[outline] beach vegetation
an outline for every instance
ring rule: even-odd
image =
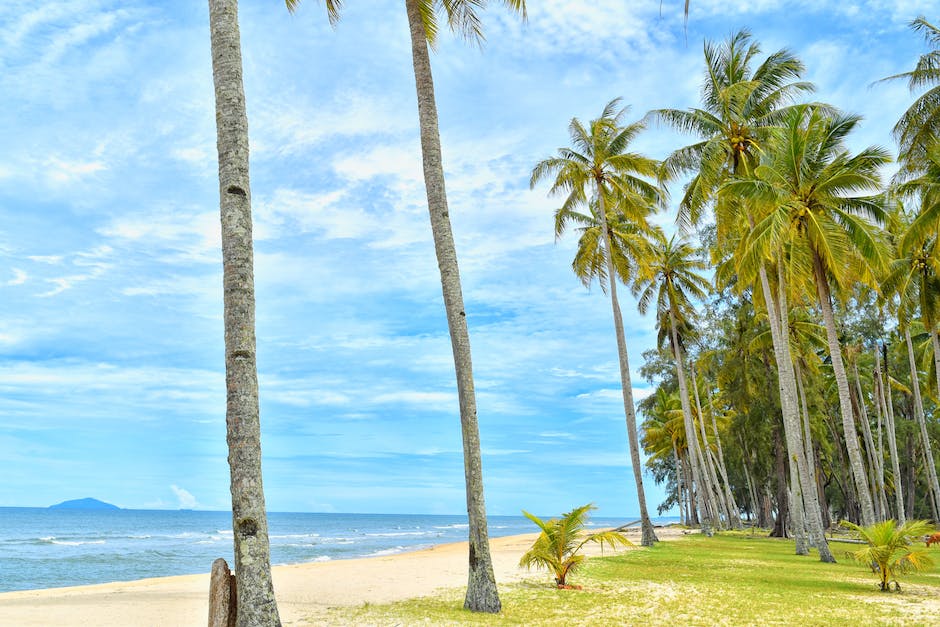
[[[568,587],[567,577],[581,567],[587,558],[581,551],[587,543],[597,543],[602,547],[608,544],[611,548],[634,545],[623,533],[612,530],[604,530],[585,534],[584,529],[589,517],[589,512],[597,508],[590,504],[586,504],[563,514],[558,518],[552,518],[545,521],[530,513],[523,510],[523,514],[540,528],[541,532],[532,546],[520,559],[519,565],[528,569],[534,568],[544,568],[551,571],[558,588]]]
[[[895,520],[890,519],[866,526],[860,526],[848,521],[842,521],[842,525],[856,532],[857,536],[866,543],[865,547],[851,553],[852,558],[857,562],[871,567],[872,571],[879,576],[879,587],[880,591],[901,590],[896,576],[904,573],[927,570],[933,567],[934,563],[926,548],[920,545],[923,536],[933,532],[933,527],[925,520],[912,520],[898,526]]]
[[[556,591],[530,579],[501,585],[504,609],[500,617],[486,617],[461,611],[460,590],[442,591],[436,595],[388,604],[375,604],[367,608],[335,608],[324,622],[332,624],[381,624],[512,625],[543,626],[576,623],[595,625],[862,625],[934,626],[940,607],[936,594],[940,571],[935,565],[931,570],[912,573],[907,577],[903,595],[865,596],[872,586],[869,578],[860,576],[858,566],[851,561],[829,564],[803,558],[793,553],[793,541],[766,537],[766,529],[755,533],[726,531],[709,538],[699,533],[657,543],[652,549],[626,551],[612,556],[592,557],[577,574],[583,589],[575,594],[558,595]],[[857,546],[833,541],[833,548],[848,549]]]

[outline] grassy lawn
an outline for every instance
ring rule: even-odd
[[[879,593],[874,574],[845,555],[857,545],[834,542],[830,545],[839,564],[822,564],[815,555],[804,557],[793,555],[793,542],[754,535],[725,533],[711,538],[693,534],[678,540],[658,543],[655,548],[633,550],[616,556],[591,558],[570,582],[583,586],[583,590],[554,590],[547,574],[534,572],[528,581],[500,586],[503,611],[499,616],[475,614],[462,610],[463,590],[451,590],[435,596],[386,605],[331,610],[327,619],[331,624],[382,625],[432,624],[527,625],[932,625],[940,625],[940,565],[929,572],[901,577],[902,593]],[[935,558],[940,563],[940,549]]]

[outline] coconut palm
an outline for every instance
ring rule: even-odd
[[[680,524],[690,524],[691,517],[686,515],[685,496],[691,485],[691,481],[685,476],[685,458],[687,451],[687,442],[681,401],[677,393],[666,391],[661,384],[656,389],[652,397],[645,404],[644,412],[647,416],[642,425],[641,443],[649,457],[647,462],[648,466],[672,455],[675,463],[676,499],[680,512]]]
[[[236,584],[236,621],[239,626],[280,625],[271,576],[268,530],[261,472],[260,424],[256,358],[251,200],[249,180],[249,147],[236,0],[209,0],[212,63],[215,91],[223,266],[225,361],[227,398],[226,421],[230,468]]]
[[[927,43],[933,47],[931,51],[921,56],[913,70],[889,77],[884,80],[906,79],[911,92],[926,87],[927,91],[920,95],[901,117],[893,130],[900,147],[899,161],[901,165],[900,178],[902,179],[920,172],[925,164],[927,153],[937,142],[936,138],[940,136],[940,28],[934,25],[923,16],[919,16],[909,24],[912,29],[923,36]]]
[[[868,546],[851,553],[856,562],[876,568],[880,578],[879,589],[883,591],[889,591],[893,583],[895,590],[900,591],[900,586],[895,577],[906,572],[927,570],[933,567],[933,560],[924,547],[920,547],[918,542],[923,536],[933,532],[933,527],[927,521],[921,520],[910,521],[900,526],[892,519],[861,527],[845,520],[843,525],[855,531]]]
[[[585,535],[581,535],[592,509],[597,509],[591,504],[587,504],[562,514],[560,518],[554,518],[544,521],[538,517],[523,510],[523,514],[541,528],[541,532],[532,546],[520,559],[519,566],[527,568],[545,568],[551,571],[559,588],[567,587],[567,577],[581,566],[587,558],[579,552],[588,542],[613,547],[634,545],[623,534],[616,531],[601,531]]]
[[[931,442],[927,429],[924,409],[910,329],[911,320],[918,310],[933,349],[934,367],[940,384],[940,342],[936,328],[940,300],[940,255],[937,249],[938,235],[925,229],[926,221],[920,220],[924,213],[929,212],[932,193],[928,188],[920,194],[922,205],[927,204],[928,208],[913,219],[898,238],[897,255],[890,265],[888,274],[882,282],[882,289],[886,297],[895,298],[899,324],[903,332],[908,354],[915,419],[918,424],[925,452],[930,462],[934,460]],[[933,463],[927,463],[927,486],[933,495],[934,515],[940,518],[940,483]]]
[[[770,55],[753,70],[761,51],[747,30],[732,34],[722,45],[705,42],[705,78],[701,92],[702,108],[687,110],[658,110],[650,113],[671,127],[700,136],[699,142],[675,151],[666,161],[665,172],[670,176],[684,172],[694,173],[679,208],[679,222],[683,225],[695,224],[708,202],[715,202],[718,248],[730,249],[734,240],[754,226],[752,211],[738,196],[716,193],[728,177],[752,172],[780,121],[797,97],[815,89],[810,83],[798,81],[804,69],[802,62],[784,48]],[[823,560],[832,561],[823,532],[821,511],[814,492],[799,490],[799,484],[812,485],[801,436],[797,388],[783,322],[786,318],[785,302],[773,295],[765,264],[761,261],[756,270],[759,282],[758,296],[764,296],[773,342],[788,457],[797,461],[790,483],[805,499],[806,524]],[[803,526],[804,505],[798,502],[793,513],[798,525]],[[797,541],[797,553],[804,554],[808,550]]]
[[[634,283],[634,294],[639,296],[638,305],[641,314],[645,314],[654,299],[657,307],[657,320],[669,330],[689,448],[689,455],[692,466],[694,484],[700,487],[696,494],[706,502],[698,504],[703,525],[707,525],[708,509],[713,515],[717,510],[712,489],[705,489],[711,482],[707,475],[708,469],[704,450],[699,448],[685,371],[685,356],[678,332],[681,320],[688,318],[682,313],[694,310],[691,300],[703,300],[707,294],[708,282],[698,273],[705,269],[705,264],[699,259],[695,250],[689,243],[680,241],[674,235],[670,240],[660,236],[653,242],[648,271]]]
[[[773,252],[785,249],[790,253],[786,260],[788,276],[813,276],[816,295],[824,320],[830,357],[837,386],[846,445],[855,486],[860,500],[863,525],[873,523],[875,515],[858,442],[848,383],[832,306],[832,288],[841,289],[851,281],[859,280],[875,286],[875,273],[885,268],[887,249],[872,223],[884,220],[882,199],[877,196],[854,196],[859,192],[877,192],[881,187],[879,168],[890,161],[889,153],[881,147],[869,147],[852,156],[845,147],[844,140],[860,121],[858,116],[829,112],[813,106],[802,105],[789,110],[778,135],[777,144],[751,176],[726,183],[725,189],[762,205],[766,213],[748,237],[743,263],[752,265]]]
[[[615,211],[631,221],[640,229],[646,229],[646,215],[664,199],[662,190],[646,179],[657,176],[659,162],[629,151],[629,144],[644,127],[639,121],[622,127],[620,122],[628,108],[619,108],[619,98],[606,105],[600,116],[585,127],[576,117],[569,123],[569,131],[572,147],[560,148],[557,156],[540,161],[533,169],[530,182],[532,188],[543,178],[553,178],[549,194],[565,194],[563,206],[556,213],[556,234],[559,226],[563,228],[572,220],[568,216],[579,209],[589,211],[597,225],[600,238],[595,235],[590,238],[603,246],[600,257],[587,254],[583,265],[588,277],[596,267],[606,268],[607,281],[602,283],[610,294],[617,342],[623,399],[632,466],[640,509],[643,546],[650,546],[656,539],[647,509],[643,484],[630,372],[621,312],[617,295],[617,277],[623,278],[641,262],[642,258],[617,257],[613,252],[620,249],[629,254],[627,248],[615,248],[615,237],[608,223],[608,212]],[[603,259],[603,265],[590,260]]]
[[[497,613],[501,610],[489,548],[483,485],[479,433],[472,367],[471,349],[456,252],[447,203],[438,118],[430,60],[429,47],[435,44],[439,29],[438,15],[443,13],[451,30],[460,36],[475,42],[483,42],[483,33],[479,12],[486,7],[486,0],[404,0],[411,39],[412,60],[416,86],[423,168],[431,229],[441,280],[444,304],[453,353],[458,391],[464,460],[467,506],[469,522],[469,578],[464,607],[473,611]],[[525,0],[501,0],[501,4],[525,18],[526,14]],[[327,0],[326,6],[330,22],[336,23],[343,0]],[[295,10],[300,0],[285,0],[289,10]]]
[[[789,104],[801,95],[814,89],[812,83],[796,81],[804,71],[803,63],[785,48],[770,55],[753,70],[761,49],[748,30],[742,28],[721,44],[705,41],[704,46],[706,73],[701,92],[702,108],[653,110],[649,115],[678,130],[699,136],[700,141],[673,152],[663,164],[668,179],[687,172],[695,175],[687,185],[680,205],[679,220],[684,225],[696,224],[721,183],[730,174],[751,171],[762,151],[767,139]]]

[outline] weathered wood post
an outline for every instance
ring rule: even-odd
[[[237,610],[236,591],[236,578],[231,572],[227,563],[223,558],[218,558],[212,564],[210,580],[209,603],[209,614],[208,627],[235,627]]]

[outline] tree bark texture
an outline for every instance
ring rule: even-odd
[[[602,183],[597,182],[598,209],[603,236],[605,263],[607,267],[612,310],[617,344],[623,402],[631,461],[634,476],[641,519],[641,546],[651,546],[658,541],[648,512],[642,475],[642,465],[640,457],[638,435],[629,364],[621,311],[617,294],[617,277],[611,253],[611,246],[606,216],[606,205]]]
[[[814,272],[818,298],[824,320],[830,357],[839,397],[845,444],[849,460],[849,466],[861,509],[862,526],[866,526],[875,523],[874,508],[871,493],[868,486],[864,463],[861,453],[853,415],[848,379],[843,360],[833,312],[827,276],[820,257],[813,251]]]
[[[208,627],[236,627],[236,612],[237,602],[235,578],[232,574],[226,561],[222,558],[217,558],[212,565],[210,579],[209,612]]]
[[[237,624],[241,627],[280,625],[271,576],[268,533],[261,470],[260,424],[256,359],[252,229],[249,177],[249,147],[236,0],[209,0],[211,43],[216,109],[223,267],[225,358],[227,398],[226,419],[230,469],[237,592]]]
[[[456,251],[447,204],[438,119],[427,40],[418,0],[405,0],[411,39],[418,108],[423,167],[430,222],[441,279],[443,297],[454,359],[459,401],[469,527],[469,576],[464,608],[477,612],[498,613],[501,609],[489,547],[482,472],[482,464],[469,335],[459,273]]]
[[[911,387],[914,399],[915,418],[919,427],[923,448],[925,455],[926,477],[929,491],[935,504],[931,511],[935,520],[940,520],[940,513],[936,504],[940,504],[940,490],[929,435],[927,431],[924,409],[921,394],[912,341],[909,329],[905,328],[904,332],[910,366],[911,380]]]

